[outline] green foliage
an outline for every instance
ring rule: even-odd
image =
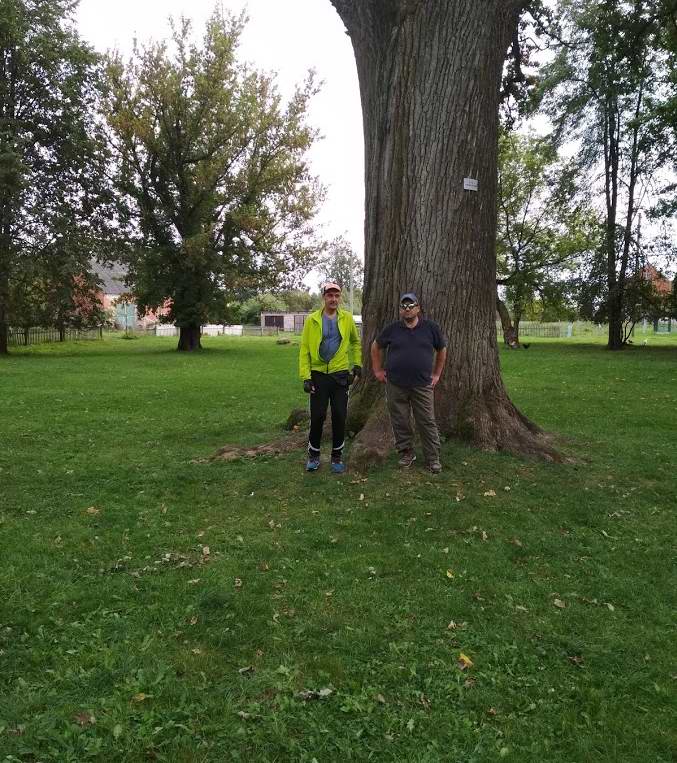
[[[589,211],[588,198],[573,165],[559,159],[556,147],[551,140],[509,132],[501,134],[499,147],[498,221],[497,232],[497,269],[498,283],[507,287],[506,292],[517,326],[525,311],[534,314],[530,306],[534,300],[551,312],[567,310],[565,303],[569,289],[567,278],[577,266],[598,244],[599,226],[595,215]]]
[[[58,322],[70,311],[75,321],[75,305],[82,297],[82,285],[91,282],[91,252],[101,253],[111,211],[111,197],[106,184],[106,155],[96,118],[100,67],[96,55],[79,39],[72,26],[73,2],[62,0],[2,0],[0,14],[0,352],[8,323]]]
[[[312,293],[308,291],[300,289],[294,289],[278,292],[277,296],[284,302],[287,311],[292,312],[311,312],[319,308],[323,303],[319,293]]]
[[[555,121],[558,139],[578,142],[580,167],[602,177],[597,190],[602,201],[602,216],[604,233],[600,254],[605,260],[606,282],[597,292],[605,294],[606,304],[604,311],[610,323],[609,346],[617,350],[623,343],[624,322],[631,311],[633,263],[637,256],[641,209],[650,205],[655,178],[667,166],[673,166],[674,131],[660,115],[677,91],[677,82],[671,72],[672,53],[667,45],[665,28],[675,11],[674,2],[603,0],[562,0],[559,4],[559,37],[564,43],[552,63],[544,67],[541,94],[547,113]],[[600,270],[599,263],[591,262],[589,271]]]
[[[510,399],[549,431],[563,434],[572,463],[550,464],[473,450],[449,441],[443,445],[444,472],[433,480],[420,468],[401,473],[393,461],[366,477],[303,473],[303,453],[225,463],[201,461],[227,442],[251,446],[274,437],[290,409],[307,403],[295,376],[298,346],[277,346],[272,339],[207,338],[200,357],[177,356],[170,338],[19,349],[0,373],[1,480],[0,529],[0,749],[5,759],[44,761],[309,761],[313,760],[583,762],[672,761],[675,749],[674,662],[674,549],[677,476],[672,458],[676,425],[675,336],[661,336],[611,357],[598,345],[536,340],[528,352],[500,354]],[[333,689],[327,698],[304,700],[302,690]],[[472,659],[473,667],[459,670],[460,652]]]
[[[287,306],[282,298],[270,293],[264,293],[245,301],[240,307],[239,312],[241,322],[245,324],[258,324],[260,320],[260,316],[262,312],[287,312]]]
[[[316,268],[321,274],[321,282],[328,280],[336,281],[343,288],[345,301],[351,282],[354,290],[361,290],[363,285],[363,273],[364,265],[355,253],[350,243],[342,236],[338,236],[326,245],[325,251],[319,259]]]
[[[105,111],[117,150],[117,186],[125,204],[122,213],[128,235],[137,242],[127,255],[131,282],[140,309],[155,309],[169,301],[171,309],[165,320],[192,328],[222,314],[224,293],[293,283],[309,268],[315,247],[310,223],[323,192],[308,170],[307,153],[317,135],[306,123],[307,103],[316,90],[312,75],[283,106],[272,76],[255,72],[237,61],[237,45],[245,20],[217,10],[208,23],[201,43],[194,43],[189,22],[184,19],[172,27],[172,41],[136,50],[128,64],[117,54],[111,57],[108,68],[109,94]]]

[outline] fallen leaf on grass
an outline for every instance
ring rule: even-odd
[[[582,656],[578,655],[573,655],[568,657],[568,660],[573,664],[577,666],[582,666],[584,662],[584,658]]]
[[[558,598],[557,598],[553,600],[553,605],[561,609],[562,609],[566,608],[566,603],[560,599]]]
[[[234,586],[236,589],[240,589],[242,587],[243,583],[242,584],[242,579],[238,578],[235,578],[234,581]]]
[[[380,693],[375,696],[375,700],[381,704],[386,704],[386,702],[385,697],[381,694]]]
[[[244,711],[238,711],[237,715],[241,718],[241,719],[246,720],[250,719],[252,717],[251,714]]]
[[[85,712],[84,713],[80,713],[74,716],[74,720],[81,726],[84,727],[89,725],[93,725],[96,723],[96,719],[91,713]]]
[[[490,707],[487,711],[487,714],[493,717],[497,716],[497,712],[495,708],[494,707]]]
[[[134,695],[132,698],[133,701],[139,703],[144,701],[152,697],[152,695],[145,695],[147,694],[141,692]]]
[[[605,604],[609,611],[614,612],[615,610],[615,608],[611,603],[607,602]]]
[[[333,693],[333,689],[329,688],[323,688],[319,690],[303,690],[297,693],[297,698],[306,701],[316,700],[328,698]]]
[[[452,570],[451,569],[447,569],[446,573],[446,577],[450,579],[454,579],[454,574]]]
[[[201,655],[203,653],[201,649],[199,648],[194,648],[191,650],[193,654],[197,655]]]
[[[249,665],[238,669],[238,674],[242,675],[254,672],[254,670],[253,666]]]
[[[496,492],[492,489],[485,492],[482,494],[486,497],[492,497],[496,496]]]
[[[460,652],[457,664],[458,668],[462,671],[466,670],[473,666],[473,662],[468,656]]]
[[[197,584],[202,580],[198,578],[199,579],[193,579],[188,581],[188,584],[193,585]]]
[[[98,514],[100,513],[100,509],[94,506],[91,506],[86,509],[86,513],[93,516]]]
[[[515,609],[519,611],[526,612],[528,612],[528,609],[522,605],[516,605]]]
[[[203,557],[208,557],[210,554],[210,550],[209,546],[206,545],[202,547],[202,553]]]

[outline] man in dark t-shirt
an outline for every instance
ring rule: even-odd
[[[400,320],[388,325],[371,345],[372,370],[377,379],[387,385],[387,401],[397,448],[400,455],[399,464],[405,468],[410,466],[416,459],[413,447],[412,412],[421,441],[428,468],[434,474],[441,472],[440,455],[440,438],[434,414],[434,389],[440,378],[446,358],[446,340],[438,324],[433,321],[423,318],[418,298],[413,292],[406,292],[400,298]],[[383,363],[383,351],[387,353],[384,368]]]

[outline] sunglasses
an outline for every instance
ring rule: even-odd
[[[418,303],[415,302],[413,303],[400,304],[400,308],[406,311],[407,310],[412,310],[418,306]]]

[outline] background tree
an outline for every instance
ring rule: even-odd
[[[559,5],[562,46],[554,62],[547,67],[543,84],[549,113],[555,119],[559,133],[567,139],[580,141],[582,164],[593,172],[601,166],[602,181],[604,238],[601,251],[605,259],[605,312],[609,325],[608,349],[617,350],[625,344],[624,319],[629,281],[632,274],[633,240],[637,238],[639,213],[648,200],[648,191],[652,180],[668,162],[668,134],[657,118],[661,105],[676,85],[670,78],[664,36],[665,25],[676,3],[653,0],[567,0]]]
[[[251,298],[242,303],[239,310],[240,319],[243,324],[260,324],[260,317],[262,312],[287,312],[287,306],[282,298],[276,295],[269,293],[263,293],[259,295]]]
[[[311,312],[317,309],[323,304],[319,292],[315,293],[302,289],[293,289],[291,290],[285,290],[278,292],[278,296],[284,303],[288,312]]]
[[[563,274],[572,270],[581,256],[593,249],[597,243],[598,222],[596,216],[588,211],[588,200],[575,164],[559,160],[556,146],[547,138],[521,135],[515,132],[503,132],[499,142],[497,264],[497,285],[506,287],[506,295],[512,309],[512,322],[507,310],[499,308],[505,338],[511,336],[511,342],[519,342],[519,322],[537,295],[551,305],[562,301],[565,289]]]
[[[362,289],[364,273],[363,263],[355,253],[350,243],[342,236],[338,236],[328,243],[323,253],[318,259],[316,268],[321,275],[322,281],[331,280],[336,281],[346,292],[352,283],[353,289]]]
[[[496,296],[496,213],[498,114],[503,66],[522,4],[519,0],[389,0],[332,0],[352,41],[360,84],[364,123],[366,168],[364,334],[366,349],[382,327],[396,318],[399,295],[404,287],[418,292],[427,314],[439,322],[449,338],[447,368],[436,390],[436,415],[443,434],[459,436],[479,446],[556,457],[538,428],[512,405],[500,377],[495,322]],[[356,458],[384,455],[388,431],[380,387],[368,372],[351,399],[351,427],[361,430]],[[478,180],[479,192],[464,191],[464,177]],[[368,351],[363,364],[370,370]]]
[[[61,292],[65,288],[73,297],[81,284],[89,278],[91,252],[99,250],[110,211],[110,198],[105,181],[106,158],[96,120],[99,66],[97,57],[78,37],[71,24],[75,3],[70,0],[2,0],[0,7],[0,355],[7,352],[9,324],[38,321],[29,311],[41,301],[35,299],[37,290],[49,289],[50,278],[58,274]]]
[[[201,45],[192,41],[190,23],[184,20],[172,28],[172,47],[159,43],[136,51],[127,65],[117,54],[108,67],[110,90],[106,113],[114,138],[119,171],[116,185],[128,203],[127,224],[136,241],[128,257],[129,280],[140,309],[154,309],[168,302],[170,310],[166,320],[180,326],[179,350],[193,350],[200,346],[200,325],[208,321],[224,290],[292,285],[309,266],[314,245],[310,223],[323,192],[309,172],[306,155],[317,134],[305,122],[308,102],[315,90],[311,77],[283,107],[272,77],[249,70],[236,61],[237,45],[245,20],[216,11],[208,23]]]
[[[333,280],[343,287],[343,307],[352,307],[353,313],[359,314],[362,310],[364,269],[363,263],[354,251],[350,243],[342,236],[338,236],[327,244],[315,267],[319,272],[321,276],[319,287],[325,280]]]

